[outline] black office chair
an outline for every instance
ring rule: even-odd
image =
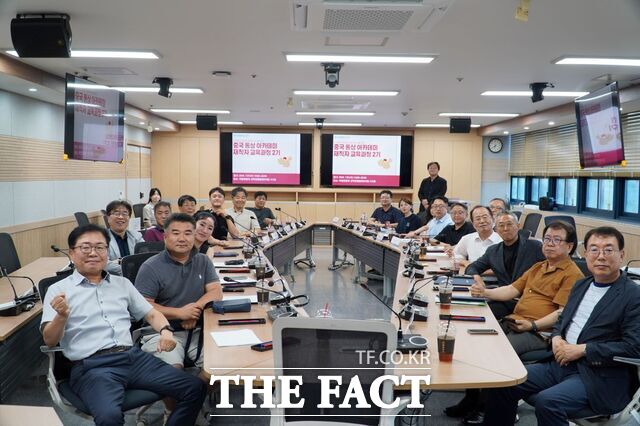
[[[518,210],[512,210],[511,213],[513,213],[517,218],[519,222],[520,220],[522,215],[522,211]]]
[[[48,356],[49,364],[47,375],[47,387],[54,404],[63,410],[70,413],[86,419],[91,420],[92,418],[87,407],[78,396],[71,388],[69,381],[72,365],[71,361],[66,358],[62,352],[62,349],[58,346],[51,348],[43,344],[40,351]],[[122,409],[126,411],[141,407],[147,406],[163,398],[162,396],[150,391],[134,389],[127,389],[125,393]],[[47,291],[50,286],[65,277],[57,276],[43,279],[39,283],[39,290],[43,301]],[[136,424],[145,424],[142,420],[143,410],[136,412]]]
[[[575,229],[576,229],[576,225],[575,220],[573,216],[565,215],[551,215],[549,216],[545,216],[544,219],[544,225],[547,226],[551,223],[555,221],[562,221],[571,225]]]
[[[523,231],[530,231],[530,236],[535,238],[542,216],[541,214],[537,213],[528,213],[525,218],[522,228]]]
[[[129,279],[134,284],[138,272],[142,264],[147,260],[157,254],[157,252],[148,251],[150,252],[143,252],[123,257],[121,261],[122,276]]]
[[[10,234],[6,233],[0,233],[0,265],[7,270],[5,271],[10,274],[21,268],[20,262],[15,245],[12,238]]]
[[[134,216],[140,220],[140,229],[144,229],[143,216],[143,211],[145,204],[144,203],[140,203],[132,205]]]
[[[152,252],[154,254],[164,250],[165,246],[164,245],[164,241],[152,241],[150,242],[140,242],[135,245],[134,252],[135,254]]]
[[[586,278],[592,276],[592,274],[589,270],[587,266],[586,259],[582,258],[574,258],[572,259]]]
[[[74,215],[76,220],[78,224],[78,226],[82,226],[87,225],[90,223],[89,219],[86,213],[82,212],[75,212]]]

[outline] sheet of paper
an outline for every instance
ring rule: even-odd
[[[238,330],[211,332],[211,336],[218,347],[242,346],[251,345],[262,343],[260,339],[255,334],[252,329],[242,329]]]
[[[223,294],[223,301],[229,300],[248,299],[250,300],[252,304],[256,304],[258,303],[257,299],[257,295],[244,295],[240,296],[236,295]]]
[[[225,264],[224,260],[223,262],[214,262],[214,266],[217,268],[228,269],[249,268],[247,262],[243,262],[243,264],[239,265],[225,265]]]

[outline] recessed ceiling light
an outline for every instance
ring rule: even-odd
[[[140,125],[144,125],[147,124],[143,121],[140,121],[139,123]]]
[[[555,125],[555,122],[551,121],[550,122],[549,120],[548,125],[553,126],[551,125]]]
[[[323,125],[325,127],[360,127],[364,124],[360,123],[334,123],[324,122]],[[299,122],[298,125],[301,126],[315,126],[318,124],[314,122]]]
[[[526,126],[522,128],[525,130],[529,130],[531,128],[527,126]]]
[[[203,114],[230,114],[230,110],[219,110],[197,109],[178,109],[156,108],[151,108],[151,112],[162,113],[180,113]]]
[[[32,87],[27,90],[30,92],[37,92],[38,89],[33,87]]]
[[[420,128],[449,128],[451,124],[446,124],[438,123],[440,124],[432,123],[434,124],[426,123],[419,123],[415,125],[415,127]],[[480,127],[480,125],[478,124],[471,124],[471,126],[469,127],[476,128]]]
[[[158,87],[113,87],[111,88],[123,92],[127,92],[152,93],[157,93],[159,89]],[[168,90],[172,93],[196,94],[200,94],[204,93],[202,89],[198,88],[186,88],[172,87]]]
[[[532,91],[486,91],[481,94],[483,96],[513,96],[532,97]],[[588,94],[590,92],[586,92],[556,91],[544,91],[544,97],[571,97],[575,98],[583,96]]]
[[[510,133],[507,131],[503,131],[503,134],[507,135]]]
[[[124,50],[122,51],[112,50],[71,50],[71,58],[92,58],[135,59],[159,59],[160,57],[156,52],[150,51],[128,51]],[[7,50],[6,53],[13,56],[20,57],[15,50]]]
[[[218,121],[217,124],[220,125],[244,125],[244,121]],[[180,124],[196,124],[196,120],[178,120],[179,125]]]
[[[562,57],[553,62],[554,64],[563,65],[598,65],[621,66],[640,66],[640,59],[626,58],[621,58],[575,57]]]
[[[461,113],[455,112],[457,113],[439,113],[439,116],[446,117],[504,117],[516,117],[520,115],[516,113],[485,113],[465,112]]]
[[[371,116],[375,115],[375,112],[339,112],[329,111],[325,112],[305,111],[297,111],[295,115],[308,115],[321,117],[322,116]]]
[[[159,127],[155,127],[154,130],[158,131],[161,129]]]
[[[399,91],[368,91],[364,90],[358,91],[325,90],[294,90],[294,95],[303,96],[397,96],[399,93]]]
[[[418,64],[427,64],[433,61],[437,55],[413,55],[411,56],[367,55],[313,54],[297,54],[285,53],[286,60],[289,62],[334,62],[345,63],[349,62],[368,63],[395,63]]]

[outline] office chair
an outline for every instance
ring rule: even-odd
[[[6,233],[0,233],[0,266],[5,269],[10,274],[21,268],[20,262],[15,245],[12,238],[10,234]]]
[[[56,406],[65,411],[88,420],[92,420],[89,410],[83,402],[71,388],[69,381],[72,366],[72,362],[65,357],[62,352],[62,348],[58,346],[51,348],[45,345],[40,348],[42,353],[46,354],[48,358],[47,386],[52,400]],[[124,401],[122,408],[124,412],[137,408],[149,405],[163,398],[162,396],[150,391],[135,389],[129,389],[125,391]],[[43,279],[39,283],[39,290],[43,301],[49,287],[56,282],[66,277],[64,276],[57,276]],[[142,418],[143,411],[136,412],[136,424],[141,425],[146,424]]]
[[[544,219],[544,225],[546,226],[555,221],[562,221],[571,225],[575,229],[576,229],[576,225],[574,217],[569,215],[551,215],[549,216],[545,216]]]
[[[522,228],[523,231],[529,231],[531,237],[535,238],[540,221],[541,221],[542,215],[538,213],[528,213],[525,218]]]
[[[517,218],[519,222],[520,220],[522,215],[522,211],[518,210],[512,210],[511,213],[513,213]]]
[[[149,252],[142,252],[135,254],[123,257],[121,261],[122,276],[129,279],[134,284],[138,272],[142,264],[151,257],[156,255],[158,252],[147,251]]]
[[[103,219],[105,226],[106,229],[110,229],[110,226],[108,220],[108,216],[106,210],[102,209],[101,211]]]
[[[374,379],[382,375],[393,375],[394,366],[391,362],[378,366],[373,362],[367,366],[361,351],[367,351],[377,359],[385,351],[392,353],[396,349],[397,337],[397,329],[391,323],[370,321],[296,317],[298,318],[278,318],[273,325],[273,339],[275,370],[275,375],[291,375],[302,376],[303,384],[300,389],[300,397],[305,398],[304,408],[272,409],[271,425],[283,425],[301,421],[313,425],[345,424],[344,416],[349,415],[349,422],[354,424],[381,425],[393,425],[397,414],[407,406],[409,398],[400,398],[400,405],[395,409],[380,409],[370,401],[366,391],[365,395],[372,408],[337,408],[337,404],[343,400],[351,377],[358,376],[363,389],[367,389]],[[335,401],[336,408],[324,409],[317,409],[320,396],[318,374],[335,375],[343,377],[340,392]],[[382,400],[388,403],[393,400],[393,384],[389,381],[385,381],[382,387]],[[281,384],[278,380],[275,391],[275,401],[280,402]]]
[[[86,213],[82,212],[75,212],[74,215],[78,226],[82,226],[87,225],[90,223],[89,219]]]
[[[163,241],[153,241],[149,242],[140,242],[135,245],[134,250],[135,254],[152,252],[157,253],[163,250],[165,246]]]
[[[139,218],[140,222],[140,229],[144,229],[143,216],[143,211],[145,204],[143,203],[137,203],[139,204],[135,204],[131,207],[133,208],[134,217]]]

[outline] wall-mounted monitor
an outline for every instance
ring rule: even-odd
[[[290,186],[311,185],[312,165],[312,135],[307,133],[227,133],[220,134],[220,162],[221,184],[226,185],[241,185]]]
[[[580,160],[581,167],[600,167],[610,165],[618,165],[625,159],[624,152],[618,87],[616,81],[599,90],[590,93],[580,98],[576,99],[575,104]]]
[[[413,136],[388,135],[338,134],[323,134],[321,141],[321,185],[329,187],[365,187],[388,188],[410,187],[412,183],[412,166]]]
[[[65,105],[65,129],[64,152],[70,159],[113,162],[122,162],[124,153],[124,93],[77,77],[67,73],[66,78]]]

